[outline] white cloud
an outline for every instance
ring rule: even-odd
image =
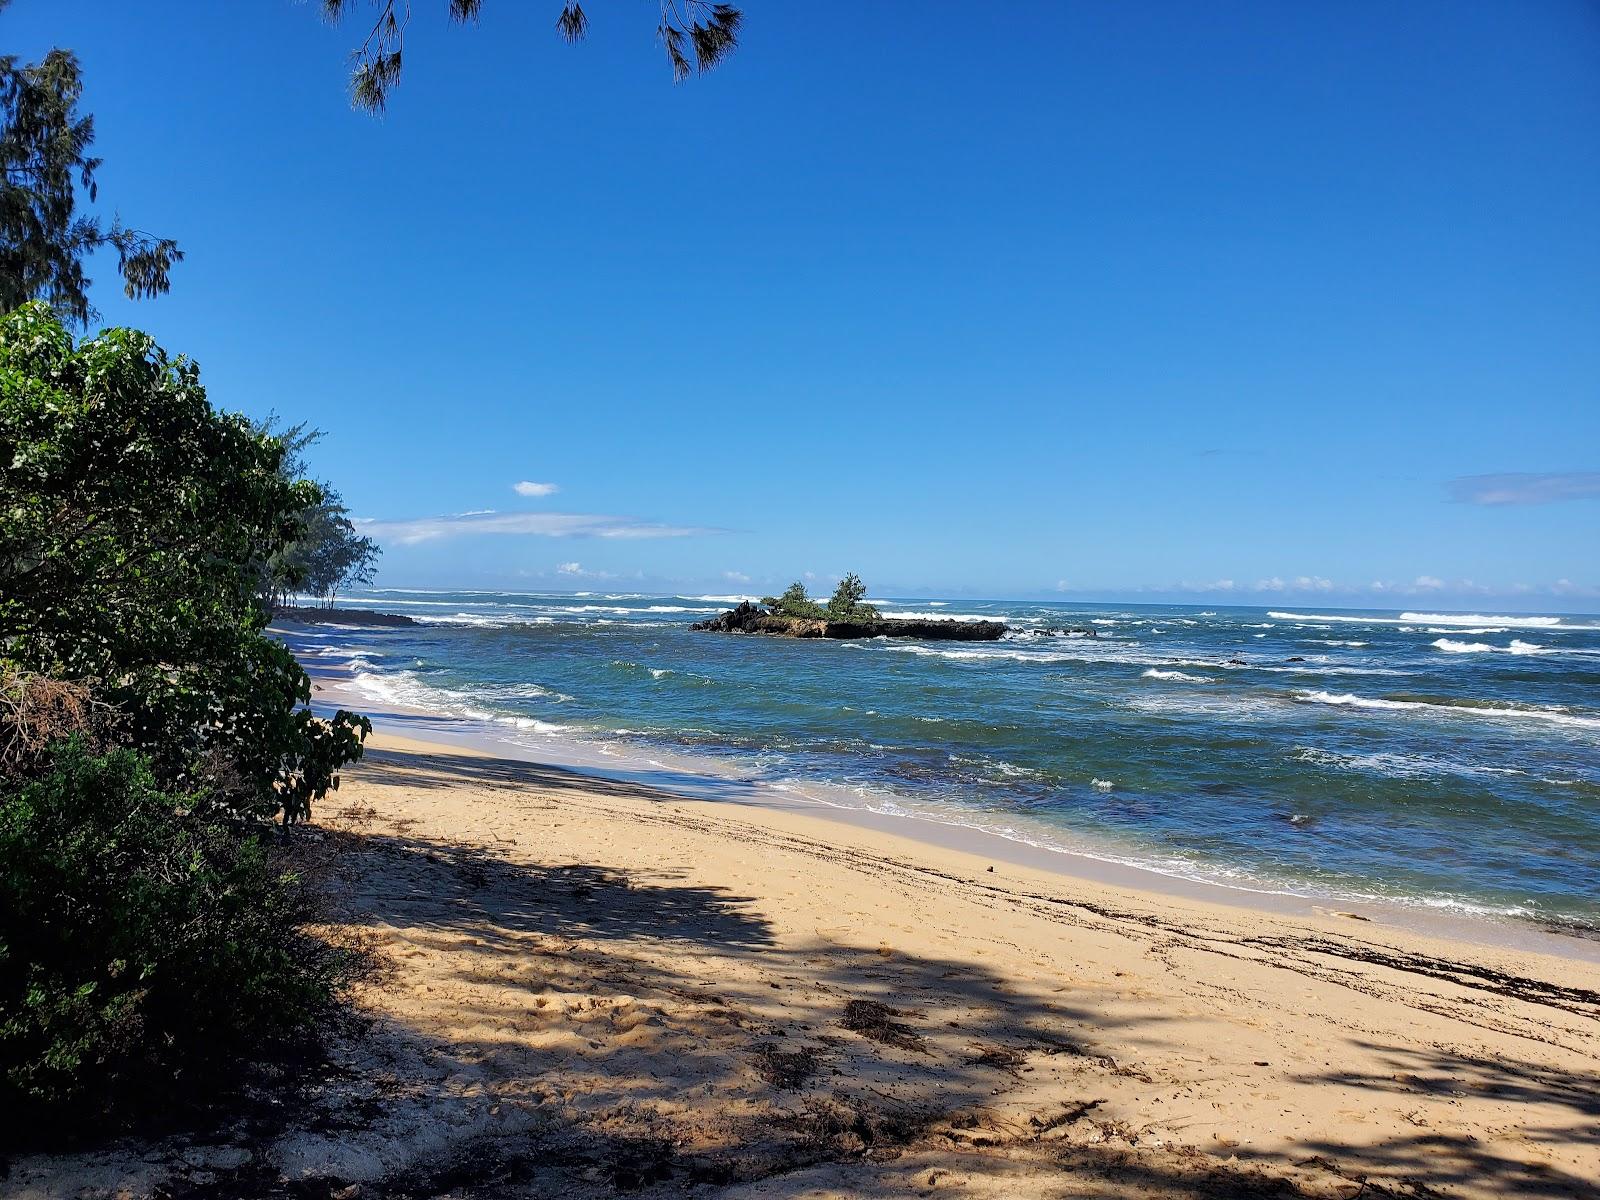
[[[1555,594],[1570,597],[1578,597],[1587,599],[1600,597],[1600,586],[1591,586],[1578,584],[1566,578],[1560,578],[1548,589]]]
[[[1445,485],[1456,502],[1490,506],[1513,506],[1536,505],[1583,499],[1600,499],[1600,471],[1576,471],[1572,472],[1520,472],[1464,476],[1451,480]]]
[[[723,577],[731,582],[745,584],[749,583],[752,579],[749,575],[742,572],[731,570],[723,571]]]
[[[579,561],[570,561],[556,564],[556,573],[566,576],[597,580],[611,580],[619,577],[616,573],[600,570],[584,568]]]
[[[512,484],[512,490],[518,494],[527,497],[544,497],[557,493],[560,489],[557,484],[524,480]]]
[[[1428,575],[1419,575],[1412,585],[1415,590],[1422,591],[1435,591],[1443,589],[1446,585],[1442,579]]]
[[[364,535],[404,545],[475,535],[514,535],[552,537],[589,537],[631,539],[672,538],[721,532],[714,529],[671,525],[637,520],[633,518],[590,514],[481,511],[411,519],[393,520],[358,518],[354,522]]]

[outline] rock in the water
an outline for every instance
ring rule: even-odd
[[[998,640],[1009,628],[1003,623],[992,621],[954,621],[899,619],[882,619],[859,622],[841,622],[818,618],[791,617],[773,613],[762,607],[746,601],[716,617],[692,625],[690,629],[716,632],[751,633],[800,638],[850,639],[880,637],[905,637],[931,640],[982,641]]]

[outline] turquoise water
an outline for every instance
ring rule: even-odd
[[[1030,841],[1244,887],[1343,898],[1377,898],[1533,918],[1568,927],[1600,928],[1600,618],[1373,612],[1285,606],[1283,610],[923,600],[878,601],[886,613],[1003,619],[1017,631],[1002,642],[802,641],[689,632],[688,624],[724,609],[739,598],[380,590],[342,601],[417,617],[414,629],[323,629],[317,652],[353,663],[357,689],[369,697],[481,723],[531,748],[578,741],[624,759],[664,750],[699,756],[791,792],[882,811],[915,811]],[[1044,632],[1066,624],[1096,629],[1096,638]]]

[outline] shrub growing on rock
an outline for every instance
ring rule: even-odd
[[[775,614],[795,618],[825,619],[826,613],[822,606],[810,599],[802,582],[794,581],[779,597],[766,597],[763,601]]]
[[[851,573],[842,578],[828,604],[826,612],[829,620],[841,622],[863,622],[879,620],[879,611],[873,606],[864,602],[866,587],[858,575]]]

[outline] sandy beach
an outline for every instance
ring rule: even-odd
[[[340,932],[367,938],[380,965],[356,997],[365,1022],[337,1038],[331,1062],[283,1109],[200,1137],[13,1163],[5,1195],[363,1196],[598,1195],[840,1196],[1593,1195],[1600,1160],[1600,968],[1580,959],[1449,941],[1332,913],[1278,914],[1081,880],[798,813],[718,804],[382,732],[304,837],[309,854],[340,878]]]

